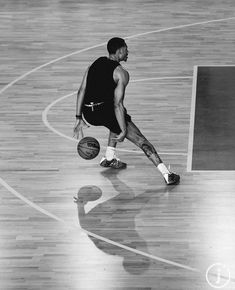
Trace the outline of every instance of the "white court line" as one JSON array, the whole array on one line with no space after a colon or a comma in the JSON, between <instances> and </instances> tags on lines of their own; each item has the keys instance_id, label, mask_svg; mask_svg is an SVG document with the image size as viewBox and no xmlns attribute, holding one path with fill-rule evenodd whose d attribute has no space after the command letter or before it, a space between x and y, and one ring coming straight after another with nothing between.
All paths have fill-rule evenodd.
<instances>
[{"instance_id":1,"label":"white court line","mask_svg":"<svg viewBox=\"0 0 235 290\"><path fill-rule=\"evenodd\" d=\"M42 208L33 202L28 199L13 188L6 182L0 177L0 183L3 186L10 192L15 196L21 200L32 208L45 215L61 223L65 226L71 230L78 229L82 231L84 233L88 235L113 245L131 252L148 258L156 261L165 263L169 265L177 267L194 272L203 273L199 269L191 267L175 262L141 251L135 249L116 242L114 241L93 233L86 230L82 228L77 224L72 224L74 225L69 224L62 219L55 215ZM235 279L230 279L233 280Z\"/></svg>"},{"instance_id":2,"label":"white court line","mask_svg":"<svg viewBox=\"0 0 235 290\"><path fill-rule=\"evenodd\" d=\"M198 66L194 66L193 80L192 91L191 107L190 120L189 132L188 151L187 170L189 172L191 172L192 166L193 145L194 135L194 128L195 114L196 98L197 84L197 80Z\"/></svg>"},{"instance_id":3,"label":"white court line","mask_svg":"<svg viewBox=\"0 0 235 290\"><path fill-rule=\"evenodd\" d=\"M195 119L196 107L197 86L198 70L199 67L234 67L235 65L218 65L214 64L216 65L194 65L193 82L192 90L191 107L190 119L189 134L188 149L187 168L187 172L202 173L214 173L212 174L224 172L229 173L234 173L235 171L235 170L193 170L192 167L193 152L194 136Z\"/></svg>"},{"instance_id":4,"label":"white court line","mask_svg":"<svg viewBox=\"0 0 235 290\"><path fill-rule=\"evenodd\" d=\"M166 77L157 77L147 78L132 80L130 80L130 84L132 82L136 83L137 82L149 81L154 80L167 80L182 79L192 79L192 76L168 76Z\"/></svg>"},{"instance_id":5,"label":"white court line","mask_svg":"<svg viewBox=\"0 0 235 290\"><path fill-rule=\"evenodd\" d=\"M80 50L76 51L58 58L55 59L39 66L31 70L20 76L11 82L0 90L0 94L1 94L9 88L19 81L23 79L29 75L45 67L69 57L73 56L73 55L77 54L90 50L94 48L97 48L106 44L107 43L102 43L97 45L96 45Z\"/></svg>"},{"instance_id":6,"label":"white court line","mask_svg":"<svg viewBox=\"0 0 235 290\"><path fill-rule=\"evenodd\" d=\"M42 65L35 68L28 72L27 72L11 82L0 90L0 94L1 94L16 83L32 73L37 71L49 65L76 54L80 53L102 46L106 44L106 42L80 50L74 52L61 57L55 59ZM151 31L143 33L141 33L126 37L125 39L129 39L134 38L141 36L147 35L153 33L157 33L169 31L171 30L184 28L188 27L192 27L198 25L208 24L210 23L226 21L235 19L235 17L229 17L231 18L226 18L214 20L199 22L191 24L181 25L168 28ZM0 177L0 184L1 184L10 192L25 202L30 206L35 208L37 211L41 208L35 204L36 207L34 207L34 203L31 202L21 195L11 187ZM152 259L158 259L166 263L167 261L173 265L187 269L192 271L196 271L198 272L199 270L176 263L150 255L149 257ZM59 219L58 218L50 213L48 212L53 219L53 215L57 221ZM127 250L131 250L133 252L137 251L131 248ZM46 211L42 209L42 213L46 214ZM121 245L116 243L114 244L120 247ZM146 256L146 252L145 254L144 252L140 254ZM94 234L90 233L90 234L94 236ZM60 218L59 220L63 222Z\"/></svg>"},{"instance_id":7,"label":"white court line","mask_svg":"<svg viewBox=\"0 0 235 290\"><path fill-rule=\"evenodd\" d=\"M42 113L42 120L45 126L50 130L56 134L68 140L78 143L79 141L76 139L66 135L55 129L49 122L47 117L52 107L61 101L69 97L73 96L78 92L74 92L69 94L61 97L57 99L47 106ZM161 77L149 78L133 80L130 82L140 82L152 80L160 80L187 79L192 79L192 77L190 76L179 76L173 77ZM160 155L176 155L187 156L187 153L177 152L159 152ZM143 152L139 150L138 150L116 149L119 150L117 151L142 154Z\"/></svg>"},{"instance_id":8,"label":"white court line","mask_svg":"<svg viewBox=\"0 0 235 290\"><path fill-rule=\"evenodd\" d=\"M0 90L0 94L1 94L9 88L19 81L23 79L27 76L51 64L55 63L64 59L83 52L106 45L106 42L103 42L103 43L79 50L63 56L55 59L51 61L37 67L27 72L11 82ZM225 18L214 20L205 21L182 25L165 28L157 30L150 31L129 36L125 37L125 39L130 39L135 38L146 35L156 33L166 32L171 30L180 29L188 27L191 27L199 25L203 25L218 22L222 22L226 21L233 20L235 19L235 17L228 17L230 18Z\"/></svg>"},{"instance_id":9,"label":"white court line","mask_svg":"<svg viewBox=\"0 0 235 290\"><path fill-rule=\"evenodd\" d=\"M76 229L78 228L83 232L93 237L118 247L134 253L139 255L144 256L150 259L161 262L187 270L195 272L201 272L197 268L193 268L179 263L175 262L159 257L140 251L135 249L116 242L114 241L93 233L86 230L82 228L77 224L74 225L68 224L62 219L42 208L33 202L29 200L24 196L11 187L11 186L0 177L0 183L10 192L15 196L31 207L35 209L41 213L57 221L62 223L62 224L70 229Z\"/></svg>"},{"instance_id":10,"label":"white court line","mask_svg":"<svg viewBox=\"0 0 235 290\"><path fill-rule=\"evenodd\" d=\"M149 31L144 33L136 34L132 36L125 37L125 39L130 39L135 38L141 36L148 35L153 33L157 33L164 32L172 30L185 28L199 25L203 25L211 23L220 22L226 21L233 20L235 19L235 17L231 17L229 18L225 18L221 19L213 20L204 21L190 24L186 24L177 26L175 26L168 28L165 29L165 28L162 29Z\"/></svg>"}]
</instances>

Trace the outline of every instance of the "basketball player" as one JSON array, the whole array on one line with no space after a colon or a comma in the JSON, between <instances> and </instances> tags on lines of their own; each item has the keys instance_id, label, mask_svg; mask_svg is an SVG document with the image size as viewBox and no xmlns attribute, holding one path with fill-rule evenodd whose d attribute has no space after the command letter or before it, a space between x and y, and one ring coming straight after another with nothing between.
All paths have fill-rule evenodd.
<instances>
[{"instance_id":1,"label":"basketball player","mask_svg":"<svg viewBox=\"0 0 235 290\"><path fill-rule=\"evenodd\" d=\"M125 91L129 81L129 74L120 64L121 61L127 61L128 57L128 48L124 39L115 37L109 40L107 44L107 48L109 55L108 57L101 57L94 61L85 73L77 95L76 112L76 121L74 129L74 136L79 139L79 133L83 134L82 129L87 127L87 123L96 126L104 126L108 128L110 132L105 157L102 158L100 164L103 167L109 167L117 169L122 169L126 168L127 164L118 159L115 154L117 142L121 142L126 138L142 149L146 155L158 169L163 176L167 185L178 184L181 176L169 171L160 158L154 147L142 134L132 120L123 104Z\"/></svg>"}]
</instances>

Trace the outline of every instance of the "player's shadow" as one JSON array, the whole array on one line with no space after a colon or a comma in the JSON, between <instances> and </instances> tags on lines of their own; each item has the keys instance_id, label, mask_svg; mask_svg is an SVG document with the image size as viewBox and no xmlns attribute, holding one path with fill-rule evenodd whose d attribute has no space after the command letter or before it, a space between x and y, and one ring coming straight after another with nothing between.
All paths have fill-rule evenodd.
<instances>
[{"instance_id":1,"label":"player's shadow","mask_svg":"<svg viewBox=\"0 0 235 290\"><path fill-rule=\"evenodd\" d=\"M147 190L136 197L133 190L118 178L118 170L109 169L102 172L102 175L108 179L112 184L113 188L117 191L117 196L99 204L86 213L85 210L85 206L89 201L93 201L100 198L102 195L102 191L99 187L90 185L82 187L78 192L75 202L77 203L79 221L82 228L88 231L108 239L142 252L148 253L147 242L138 233L135 222L137 215L141 213L143 207L152 199L160 198L166 196L174 187L173 185L169 188L165 186L154 190ZM150 265L150 259L144 256L123 249L89 235L89 237L99 249L106 253L123 257L123 266L125 270L131 274L139 275L148 269Z\"/></svg>"}]
</instances>

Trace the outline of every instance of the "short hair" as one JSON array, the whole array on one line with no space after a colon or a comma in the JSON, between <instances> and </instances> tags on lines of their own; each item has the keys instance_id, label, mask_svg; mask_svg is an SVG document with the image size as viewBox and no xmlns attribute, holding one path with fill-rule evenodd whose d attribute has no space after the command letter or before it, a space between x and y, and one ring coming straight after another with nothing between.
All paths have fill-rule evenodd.
<instances>
[{"instance_id":1,"label":"short hair","mask_svg":"<svg viewBox=\"0 0 235 290\"><path fill-rule=\"evenodd\" d=\"M118 49L122 47L125 47L126 45L125 40L121 38L117 37L113 37L115 38L110 39L107 44L107 49L110 55L111 54L115 54Z\"/></svg>"}]
</instances>

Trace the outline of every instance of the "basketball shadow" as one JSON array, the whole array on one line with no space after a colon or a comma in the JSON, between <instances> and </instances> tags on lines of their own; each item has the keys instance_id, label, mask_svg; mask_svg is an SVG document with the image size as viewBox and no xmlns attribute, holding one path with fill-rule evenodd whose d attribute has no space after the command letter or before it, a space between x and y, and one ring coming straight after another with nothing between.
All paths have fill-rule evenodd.
<instances>
[{"instance_id":1,"label":"basketball shadow","mask_svg":"<svg viewBox=\"0 0 235 290\"><path fill-rule=\"evenodd\" d=\"M109 169L102 172L101 174L109 180L117 193L116 197L99 204L86 213L84 207L90 198L94 201L94 196L101 197L102 193L101 189L99 187L90 185L81 188L78 193L77 201L79 222L82 228L88 231L116 242L129 247L143 252L148 253L148 249L146 241L141 237L136 229L136 216L141 213L142 209L150 200L162 197L168 194L174 187L168 188L165 186L155 190L147 190L140 195L136 196L131 188L118 178L118 170ZM150 266L151 261L148 258L123 249L93 237L94 236L88 236L98 248L109 255L117 255L123 257L123 267L129 274L138 275L145 272Z\"/></svg>"}]
</instances>

